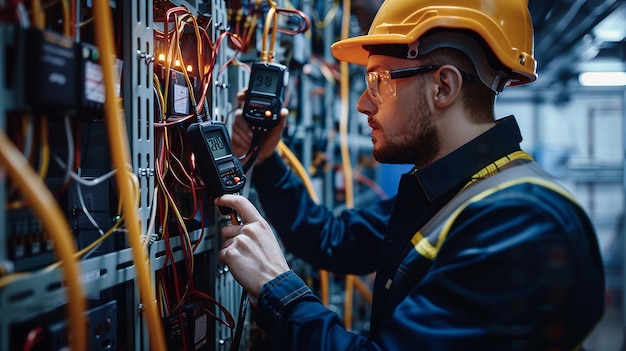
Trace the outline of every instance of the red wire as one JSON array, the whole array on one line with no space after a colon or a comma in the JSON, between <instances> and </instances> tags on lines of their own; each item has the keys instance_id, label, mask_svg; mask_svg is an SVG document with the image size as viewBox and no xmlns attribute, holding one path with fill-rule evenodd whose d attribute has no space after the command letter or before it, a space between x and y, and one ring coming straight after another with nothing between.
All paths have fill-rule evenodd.
<instances>
[{"instance_id":1,"label":"red wire","mask_svg":"<svg viewBox=\"0 0 626 351\"><path fill-rule=\"evenodd\" d=\"M185 332L186 334L186 329L184 326L183 312L179 310L178 314L178 318L180 326L182 343L183 345L183 351L187 351L187 342Z\"/></svg>"},{"instance_id":2,"label":"red wire","mask_svg":"<svg viewBox=\"0 0 626 351\"><path fill-rule=\"evenodd\" d=\"M205 221L204 210L203 201L199 201L199 208L201 221L200 226L201 230L200 235L196 243L193 247L192 251L194 254L196 250L202 241L204 236L205 228Z\"/></svg>"},{"instance_id":3,"label":"red wire","mask_svg":"<svg viewBox=\"0 0 626 351\"><path fill-rule=\"evenodd\" d=\"M167 9L166 15L164 21L164 29L163 31L164 35L163 42L164 48L168 48L169 46L169 17L174 13L189 13L189 11L184 7L180 6L178 7L174 7L168 10Z\"/></svg>"},{"instance_id":4,"label":"red wire","mask_svg":"<svg viewBox=\"0 0 626 351\"><path fill-rule=\"evenodd\" d=\"M38 327L28 332L22 351L29 351L41 341L43 334L43 329L42 327Z\"/></svg>"},{"instance_id":5,"label":"red wire","mask_svg":"<svg viewBox=\"0 0 626 351\"><path fill-rule=\"evenodd\" d=\"M189 282L193 276L193 272L191 266L192 257L190 257L191 244L187 235L184 235L184 229L183 227L184 223L177 221L178 228L180 233L179 237L181 241L182 252L183 252L185 266L187 273L188 282L185 286L186 291L189 286ZM178 275L178 267L175 263L175 261L169 240L169 231L164 231L164 237L166 248L166 254L169 258L171 264L176 296L176 301L181 301L181 285L179 281L180 279ZM163 189L163 191L166 195L167 201L171 201L173 206L176 206L172 197L167 189ZM163 181L163 175L160 169L157 171L162 183Z\"/></svg>"},{"instance_id":6,"label":"red wire","mask_svg":"<svg viewBox=\"0 0 626 351\"><path fill-rule=\"evenodd\" d=\"M71 13L71 36L72 38L76 38L76 25L77 21L76 20L77 18L76 1L70 1L71 5L70 9Z\"/></svg>"},{"instance_id":7,"label":"red wire","mask_svg":"<svg viewBox=\"0 0 626 351\"><path fill-rule=\"evenodd\" d=\"M289 17L296 17L299 23L299 27L295 30L291 30L282 28L277 28L277 31L287 34L291 35L295 35L304 32L310 28L310 21L307 15L303 12L299 10L294 9L282 8L276 8L276 12L280 15L283 15Z\"/></svg>"},{"instance_id":8,"label":"red wire","mask_svg":"<svg viewBox=\"0 0 626 351\"><path fill-rule=\"evenodd\" d=\"M179 125L195 117L194 113L189 115L185 116L178 119L167 122L155 122L154 125L155 128L164 128Z\"/></svg>"},{"instance_id":9,"label":"red wire","mask_svg":"<svg viewBox=\"0 0 626 351\"><path fill-rule=\"evenodd\" d=\"M225 307L212 297L205 293L197 290L192 292L192 295L200 298L204 300L209 302L217 307L225 316L226 320L223 319L214 314L210 309L205 308L205 312L207 312L213 318L230 329L234 328L234 319L227 309Z\"/></svg>"},{"instance_id":10,"label":"red wire","mask_svg":"<svg viewBox=\"0 0 626 351\"><path fill-rule=\"evenodd\" d=\"M172 138L170 127L184 124L197 115L193 114L173 121L169 118L153 125L159 130L158 135L156 169L163 191L159 193L158 202L162 208L169 202L176 207L175 199L169 194L174 191L171 186L179 186L190 191L193 203L193 213L189 216L183 216L184 221L193 218L200 211L200 226L201 230L197 241L193 244L190 237L184 234L184 222L176 221L180 234L181 246L187 282L184 289L190 295L184 295L182 280L183 276L180 270L184 266L176 264L170 241L170 232L167 227L171 221L163 218L165 214L164 210L159 211L161 218L164 222L163 235L166 244L164 265L159 275L159 279L163 287L163 299L171 314L174 307L182 305L182 299L194 298L200 300L205 312L217 321L231 329L235 327L234 319L227 309L212 297L202 291L196 290L193 278L192 260L196 251L205 236L205 219L203 202L198 203L198 193L202 188L200 180L197 176L195 165L190 160L189 167L183 166L187 164L181 155L191 155L183 151L187 148L184 138L180 138L180 143L176 142L177 138ZM211 40L206 26L200 26L200 38L195 39L200 41L202 49L197 68L204 71L200 97L196 112L201 114L212 83L212 73L215 68L217 53L225 38L229 38L231 45L238 51L245 47L241 37L229 32L220 33L214 44ZM168 49L170 39L169 22L173 14L189 13L184 7L176 7L167 11L164 21L164 31L162 37L164 47ZM220 310L224 317L218 316L206 305L210 303ZM165 141L165 135L170 136L171 143L166 148ZM166 267L170 264L171 274L166 274ZM180 312L179 310L179 322L184 326ZM184 349L194 346L183 344ZM235 60L234 55L227 64ZM156 34L157 38L161 39L161 34ZM175 300L170 299L173 292ZM204 51L205 44L208 50Z\"/></svg>"},{"instance_id":11,"label":"red wire","mask_svg":"<svg viewBox=\"0 0 626 351\"><path fill-rule=\"evenodd\" d=\"M182 164L178 157L175 156L171 150L168 150L168 160L172 161L173 160L175 164L179 166L180 170L180 171L189 182L189 184L185 183L179 178L171 167L168 169L170 169L170 173L175 180L182 186L187 189L192 189L194 188L193 183L193 181L189 175L185 170L185 168ZM172 162L169 163L172 164Z\"/></svg>"},{"instance_id":12,"label":"red wire","mask_svg":"<svg viewBox=\"0 0 626 351\"><path fill-rule=\"evenodd\" d=\"M181 301L180 288L178 273L176 262L171 249L169 233L165 231L164 236L164 241L166 248L166 255L167 259L164 263L163 269L167 268L166 264L168 259L171 262L170 267L171 267L172 277L174 285L174 290L176 301ZM172 313L172 306L170 306L170 313Z\"/></svg>"}]
</instances>

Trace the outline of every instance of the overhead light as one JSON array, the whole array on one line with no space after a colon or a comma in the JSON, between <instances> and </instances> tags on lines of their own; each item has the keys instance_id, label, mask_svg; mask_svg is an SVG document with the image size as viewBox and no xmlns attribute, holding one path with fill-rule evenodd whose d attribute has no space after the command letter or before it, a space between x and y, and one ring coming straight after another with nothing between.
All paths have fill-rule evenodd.
<instances>
[{"instance_id":1,"label":"overhead light","mask_svg":"<svg viewBox=\"0 0 626 351\"><path fill-rule=\"evenodd\" d=\"M609 15L594 27L592 31L598 41L620 42L626 37L626 27L622 24L626 15L626 5L622 5L616 9Z\"/></svg>"},{"instance_id":2,"label":"overhead light","mask_svg":"<svg viewBox=\"0 0 626 351\"><path fill-rule=\"evenodd\" d=\"M584 86L626 86L626 72L620 71L615 72L584 72L579 75L579 83Z\"/></svg>"}]
</instances>

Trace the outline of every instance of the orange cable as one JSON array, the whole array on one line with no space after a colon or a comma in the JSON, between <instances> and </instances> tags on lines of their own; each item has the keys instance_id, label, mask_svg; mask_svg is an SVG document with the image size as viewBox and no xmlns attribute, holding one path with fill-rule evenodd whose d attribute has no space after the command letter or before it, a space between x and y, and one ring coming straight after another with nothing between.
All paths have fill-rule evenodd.
<instances>
[{"instance_id":1,"label":"orange cable","mask_svg":"<svg viewBox=\"0 0 626 351\"><path fill-rule=\"evenodd\" d=\"M113 162L117 171L115 175L127 222L128 234L127 238L132 249L133 259L135 264L140 296L143 306L149 332L150 350L165 351L166 344L157 307L155 291L151 279L148 256L141 242L141 222L139 218L135 198L138 192L133 187L131 181L131 174L128 169L130 163L130 148L128 142L128 135L114 88L114 74L111 60L115 55L111 15L108 0L94 1L94 18L96 26L96 41L102 54L100 60L102 68L106 95L105 106L107 121L107 130L111 140L110 145Z\"/></svg>"}]
</instances>

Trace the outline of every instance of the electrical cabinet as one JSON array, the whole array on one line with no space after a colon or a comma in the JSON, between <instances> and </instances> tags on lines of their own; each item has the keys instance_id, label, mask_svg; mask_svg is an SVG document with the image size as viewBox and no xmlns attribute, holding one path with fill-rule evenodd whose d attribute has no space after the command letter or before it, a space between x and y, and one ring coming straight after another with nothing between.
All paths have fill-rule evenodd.
<instances>
[{"instance_id":1,"label":"electrical cabinet","mask_svg":"<svg viewBox=\"0 0 626 351\"><path fill-rule=\"evenodd\" d=\"M230 222L219 215L197 173L185 131L188 125L199 121L221 121L230 128L237 106L236 93L248 86L249 67L260 59L264 43L270 45L273 59L289 68L291 74L284 102L290 111L283 139L308 172L323 203L340 209L345 203L337 128L338 86L334 76L339 74L328 49L337 36L337 1L268 1L176 0L106 1L110 22L92 0L0 1L0 130L14 150L5 153L21 161L17 174L27 169L34 182L42 185L62 215L39 211L11 171L17 166L2 162L0 182L0 350L64 350L72 347L72 321L85 321L88 350L153 350L154 332L164 339L167 350L217 350L250 349L264 341L249 316L239 321L242 290L227 269L217 261L221 228ZM348 163L358 166L361 155L368 153L369 141L357 123L350 128L352 147L356 151ZM278 9L277 40L268 44L264 34L265 18L271 5ZM50 230L48 216L67 224L69 244L62 244ZM71 286L79 285L85 304L82 316L72 316ZM291 265L314 282L321 277L294 258ZM374 192L360 187L357 201L369 201ZM75 262L79 276L65 276L68 262ZM244 322L241 340L234 340L236 322ZM334 304L340 304L341 283L333 289ZM112 47L108 47L101 33L110 33ZM127 156L125 166L119 167L120 154ZM111 128L115 119L122 121L118 129ZM156 310L158 324L149 316ZM351 67L352 73L360 73L362 68ZM359 89L361 83L347 82Z\"/></svg>"},{"instance_id":2,"label":"electrical cabinet","mask_svg":"<svg viewBox=\"0 0 626 351\"><path fill-rule=\"evenodd\" d=\"M87 346L89 350L149 350L149 328L144 311L146 302L141 300L137 280L137 265L128 238L129 233L114 174L121 171L113 165L110 144L123 137L129 145L129 170L135 183L137 212L148 262L151 283L168 349L203 350L228 349L241 288L217 262L219 220L201 190L184 187L194 179L176 179L185 173L189 155L184 140L168 140L168 146L162 144L165 138L175 138L184 118L223 119L231 108L228 93L228 71L219 70L235 52L225 46L221 51L213 46L221 33L212 21L218 19L225 24L227 15L225 1L109 1L111 24L105 28L96 26L94 19L98 14L91 0L2 3L1 31L0 122L3 130L52 194L71 231L70 235L79 253L79 280L87 304L83 317L87 325ZM69 347L66 282L53 239L11 179L2 176L0 191L0 264L0 350L63 350ZM102 51L96 40L97 30L110 30L114 40L114 56L109 60L114 69L114 88L128 135L110 135L105 107ZM167 57L171 46L182 50L175 60ZM203 36L196 36L190 23L193 18ZM243 88L244 77L231 88ZM188 158L175 165L177 157ZM223 84L212 84L211 76ZM196 108L199 100L203 102L204 108ZM167 104L158 98L168 96ZM184 60L184 67L175 64Z\"/></svg>"}]
</instances>

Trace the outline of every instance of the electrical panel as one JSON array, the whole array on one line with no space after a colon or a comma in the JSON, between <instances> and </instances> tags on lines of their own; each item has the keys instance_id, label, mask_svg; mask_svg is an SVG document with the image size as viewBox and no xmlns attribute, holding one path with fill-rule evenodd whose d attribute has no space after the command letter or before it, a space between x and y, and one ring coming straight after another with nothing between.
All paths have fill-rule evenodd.
<instances>
[{"instance_id":1,"label":"electrical panel","mask_svg":"<svg viewBox=\"0 0 626 351\"><path fill-rule=\"evenodd\" d=\"M238 103L235 94L248 86L250 67L261 59L265 45L270 45L272 60L290 71L283 104L290 109L283 139L310 173L322 202L336 208L346 205L337 135L338 71L328 49L339 33L338 1L327 1L119 0L106 1L106 12L93 0L0 1L0 130L14 150L9 154L20 160L20 165L0 164L0 350L66 350L72 348L72 323L84 321L86 347L90 350L153 350L155 340L164 340L167 350L242 350L263 348L263 337L248 314L241 319L242 289L217 258L221 228L230 223L213 208L213 199L200 179L185 132L192 122L221 121L230 129ZM26 196L24 184L7 169L15 169L44 187L60 212L38 210L38 194ZM348 162L361 166L360 157L368 151L359 140L368 140L357 123L350 131L356 152ZM290 258L292 266L318 289L319 275L296 258ZM277 38L268 44L266 16L272 6L277 10ZM69 297L77 284L86 303L81 315L72 314L74 303ZM68 226L68 233L56 233L48 223L60 220ZM69 257L79 270L78 276L65 276ZM359 201L370 201L373 192L361 187L357 194ZM335 285L333 304L340 304L341 283ZM235 327L243 322L242 338L237 341ZM70 240L60 245L60 235Z\"/></svg>"}]
</instances>

